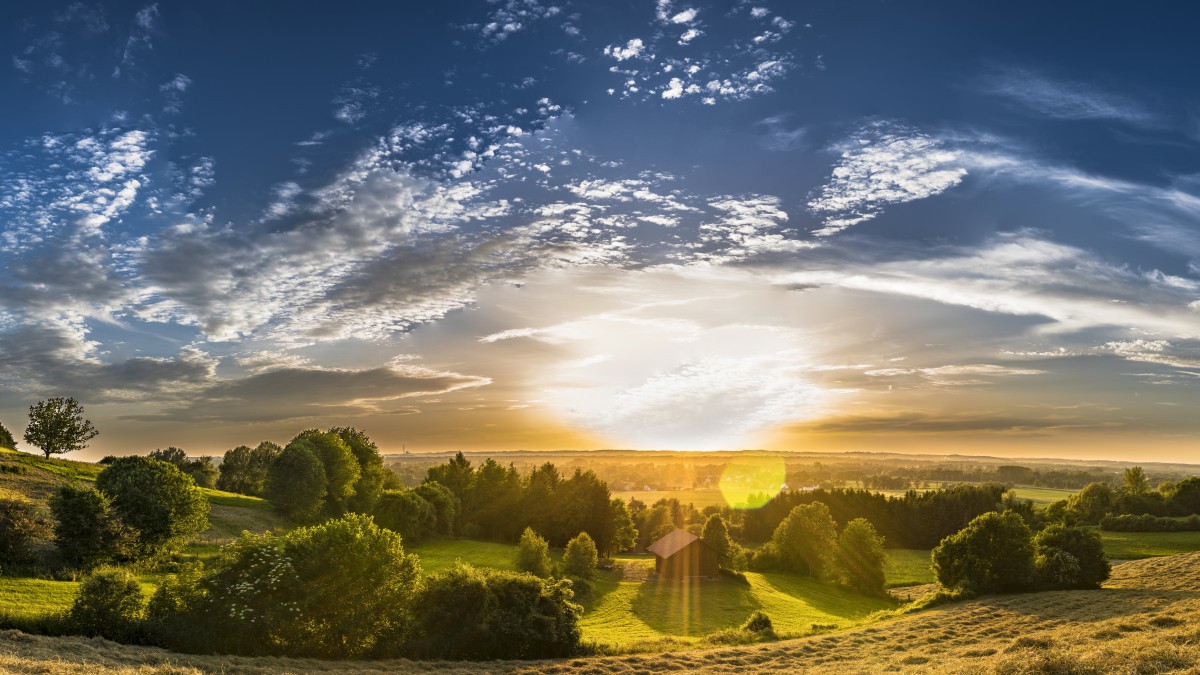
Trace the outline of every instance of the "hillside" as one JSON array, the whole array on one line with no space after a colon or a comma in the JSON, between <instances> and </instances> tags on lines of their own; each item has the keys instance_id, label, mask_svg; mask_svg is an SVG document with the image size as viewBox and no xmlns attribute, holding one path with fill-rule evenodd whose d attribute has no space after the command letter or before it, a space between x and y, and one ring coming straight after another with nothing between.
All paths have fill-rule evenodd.
<instances>
[{"instance_id":1,"label":"hillside","mask_svg":"<svg viewBox=\"0 0 1200 675\"><path fill-rule=\"evenodd\" d=\"M0 632L0 669L12 672L89 673L100 671L134 673L427 672L452 673L642 673L662 670L743 673L797 671L840 672L1099 673L1185 672L1200 666L1200 629L1189 621L1200 612L1200 552L1119 564L1104 589L991 597L941 608L843 632L756 646L557 661L468 663L366 662L326 662L307 660L185 656L151 648L128 647L98 639L35 637L12 631Z\"/></svg>"}]
</instances>

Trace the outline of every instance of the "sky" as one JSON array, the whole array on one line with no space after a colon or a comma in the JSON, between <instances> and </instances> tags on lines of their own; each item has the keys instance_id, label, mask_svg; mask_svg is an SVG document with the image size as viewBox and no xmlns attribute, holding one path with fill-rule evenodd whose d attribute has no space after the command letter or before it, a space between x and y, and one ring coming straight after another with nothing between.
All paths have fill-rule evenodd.
<instances>
[{"instance_id":1,"label":"sky","mask_svg":"<svg viewBox=\"0 0 1200 675\"><path fill-rule=\"evenodd\" d=\"M363 428L385 452L596 448L836 450L1187 461L1196 456L1200 386L1200 58L1192 32L1200 10L1181 3L1147 9L1134 3L485 0L447 3L4 3L0 13L0 420L20 438L29 405L48 396L75 396L101 433L80 459L176 446L198 456L333 425Z\"/></svg>"}]
</instances>

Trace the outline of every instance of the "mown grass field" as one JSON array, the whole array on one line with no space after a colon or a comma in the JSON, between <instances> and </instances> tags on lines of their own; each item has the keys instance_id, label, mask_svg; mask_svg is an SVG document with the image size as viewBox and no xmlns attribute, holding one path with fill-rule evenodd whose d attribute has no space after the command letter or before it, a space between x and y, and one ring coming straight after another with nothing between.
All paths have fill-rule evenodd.
<instances>
[{"instance_id":1,"label":"mown grass field","mask_svg":"<svg viewBox=\"0 0 1200 675\"><path fill-rule=\"evenodd\" d=\"M933 583L935 579L931 566L931 551L920 549L887 549L884 569L887 587L899 587Z\"/></svg>"}]
</instances>

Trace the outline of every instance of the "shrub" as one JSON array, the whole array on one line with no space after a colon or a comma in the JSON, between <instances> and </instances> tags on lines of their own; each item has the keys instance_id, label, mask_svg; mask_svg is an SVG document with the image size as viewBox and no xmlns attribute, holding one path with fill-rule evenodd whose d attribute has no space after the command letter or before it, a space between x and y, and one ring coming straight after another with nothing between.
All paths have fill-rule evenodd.
<instances>
[{"instance_id":1,"label":"shrub","mask_svg":"<svg viewBox=\"0 0 1200 675\"><path fill-rule=\"evenodd\" d=\"M96 481L96 488L111 500L112 508L123 522L137 531L134 554L138 558L153 558L181 547L193 536L208 527L209 503L190 477L183 473L174 465L145 457L132 456L118 459L100 473Z\"/></svg>"},{"instance_id":2,"label":"shrub","mask_svg":"<svg viewBox=\"0 0 1200 675\"><path fill-rule=\"evenodd\" d=\"M352 427L334 427L327 432L340 438L349 449L358 464L359 474L353 486L353 493L348 499L346 506L349 510L358 513L371 513L382 493L387 475L395 475L384 466L383 460L376 445L364 432Z\"/></svg>"},{"instance_id":3,"label":"shrub","mask_svg":"<svg viewBox=\"0 0 1200 675\"><path fill-rule=\"evenodd\" d=\"M50 528L35 505L22 499L0 498L0 565L4 566L27 561L31 556L31 544L50 535Z\"/></svg>"},{"instance_id":4,"label":"shrub","mask_svg":"<svg viewBox=\"0 0 1200 675\"><path fill-rule=\"evenodd\" d=\"M63 560L70 565L86 569L130 557L138 533L125 525L112 511L110 500L96 489L82 485L69 484L61 486L50 499L50 505L54 520L54 533L55 543Z\"/></svg>"},{"instance_id":5,"label":"shrub","mask_svg":"<svg viewBox=\"0 0 1200 675\"><path fill-rule=\"evenodd\" d=\"M1037 567L1040 581L1045 588L1090 589L1099 588L1100 584L1109 577L1111 567L1098 533L1090 529L1066 527L1062 525L1050 525L1034 536L1033 543L1038 554ZM1073 567L1064 556L1070 556L1074 563Z\"/></svg>"},{"instance_id":6,"label":"shrub","mask_svg":"<svg viewBox=\"0 0 1200 675\"><path fill-rule=\"evenodd\" d=\"M874 594L883 594L886 581L884 571L885 554L883 538L879 536L871 523L864 519L858 518L848 522L838 540L837 551L839 573L842 583L863 593Z\"/></svg>"},{"instance_id":7,"label":"shrub","mask_svg":"<svg viewBox=\"0 0 1200 675\"><path fill-rule=\"evenodd\" d=\"M151 622L163 629L163 643L174 649L249 654L277 654L305 657L342 658L371 656L386 643L401 643L408 632L407 606L421 574L416 556L405 555L399 535L376 526L369 516L350 514L317 526L299 528L281 536L247 534L223 549L211 569L163 586L152 600Z\"/></svg>"},{"instance_id":8,"label":"shrub","mask_svg":"<svg viewBox=\"0 0 1200 675\"><path fill-rule=\"evenodd\" d=\"M144 615L145 601L139 584L126 571L110 570L97 573L84 580L77 597L68 614L68 624L73 631L88 636L100 636L115 640L127 639L138 631L138 625Z\"/></svg>"},{"instance_id":9,"label":"shrub","mask_svg":"<svg viewBox=\"0 0 1200 675\"><path fill-rule=\"evenodd\" d=\"M755 611L750 615L746 621L741 627L742 630L760 634L767 633L774 634L773 625L769 616L765 613L761 611Z\"/></svg>"},{"instance_id":10,"label":"shrub","mask_svg":"<svg viewBox=\"0 0 1200 675\"><path fill-rule=\"evenodd\" d=\"M376 502L373 514L377 525L399 533L405 542L412 543L422 541L431 535L437 524L436 508L414 491L409 489L384 491Z\"/></svg>"},{"instance_id":11,"label":"shrub","mask_svg":"<svg viewBox=\"0 0 1200 675\"><path fill-rule=\"evenodd\" d=\"M1134 515L1115 515L1109 514L1100 520L1100 529L1110 531L1135 532L1161 532L1194 531L1200 530L1200 515L1194 514L1187 518L1183 519L1156 516L1148 514Z\"/></svg>"},{"instance_id":12,"label":"shrub","mask_svg":"<svg viewBox=\"0 0 1200 675\"><path fill-rule=\"evenodd\" d=\"M581 651L578 621L582 608L573 602L571 582L567 580L547 581L531 575L459 565L453 569L430 576L412 604L418 634L410 644L409 655L420 658L468 659L472 660L549 658L571 656Z\"/></svg>"},{"instance_id":13,"label":"shrub","mask_svg":"<svg viewBox=\"0 0 1200 675\"><path fill-rule=\"evenodd\" d=\"M588 533L582 532L567 543L562 562L563 570L566 575L589 579L594 579L598 557L596 545Z\"/></svg>"},{"instance_id":14,"label":"shrub","mask_svg":"<svg viewBox=\"0 0 1200 675\"><path fill-rule=\"evenodd\" d=\"M0 448L15 449L16 447L16 443L15 439L9 430L2 424L0 424Z\"/></svg>"},{"instance_id":15,"label":"shrub","mask_svg":"<svg viewBox=\"0 0 1200 675\"><path fill-rule=\"evenodd\" d=\"M515 564L519 571L526 572L542 578L550 576L552 564L548 552L548 545L547 541L531 529L527 527L520 538L516 555Z\"/></svg>"},{"instance_id":16,"label":"shrub","mask_svg":"<svg viewBox=\"0 0 1200 675\"><path fill-rule=\"evenodd\" d=\"M959 532L944 539L932 553L933 567L939 584L948 589L962 589L969 593L980 594L1025 590L1031 587L1034 576L1034 551L1031 532L1021 517L1016 512L1006 511L1002 513L990 512L977 517Z\"/></svg>"}]
</instances>

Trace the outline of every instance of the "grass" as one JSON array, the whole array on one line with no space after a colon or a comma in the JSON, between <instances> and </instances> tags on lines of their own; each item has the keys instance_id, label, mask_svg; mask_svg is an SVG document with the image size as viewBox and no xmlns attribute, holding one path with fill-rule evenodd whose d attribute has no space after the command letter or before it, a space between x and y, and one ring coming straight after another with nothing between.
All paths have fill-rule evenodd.
<instances>
[{"instance_id":1,"label":"grass","mask_svg":"<svg viewBox=\"0 0 1200 675\"><path fill-rule=\"evenodd\" d=\"M899 587L933 583L935 579L931 566L931 551L922 549L887 549L884 568L887 587Z\"/></svg>"},{"instance_id":2,"label":"grass","mask_svg":"<svg viewBox=\"0 0 1200 675\"><path fill-rule=\"evenodd\" d=\"M611 496L628 501L635 498L649 506L661 499L676 499L683 504L690 504L701 510L707 506L717 506L721 507L729 505L721 491L716 489L692 489L688 490L664 491L659 490L651 491L638 490L628 491L612 491Z\"/></svg>"},{"instance_id":3,"label":"grass","mask_svg":"<svg viewBox=\"0 0 1200 675\"><path fill-rule=\"evenodd\" d=\"M1115 532L1100 530L1100 534L1105 550L1112 560L1134 560L1196 551L1200 551L1200 532L1195 531L1185 532Z\"/></svg>"},{"instance_id":4,"label":"grass","mask_svg":"<svg viewBox=\"0 0 1200 675\"><path fill-rule=\"evenodd\" d=\"M1051 488L1017 486L1012 489L1018 498L1032 500L1036 505L1040 504L1044 505L1068 498L1076 493L1076 490L1071 490Z\"/></svg>"},{"instance_id":5,"label":"grass","mask_svg":"<svg viewBox=\"0 0 1200 675\"><path fill-rule=\"evenodd\" d=\"M439 539L406 548L406 552L417 554L420 558L422 568L425 573L438 572L449 568L459 561L479 567L488 567L507 570L515 570L514 561L516 546L508 544L462 539Z\"/></svg>"}]
</instances>

